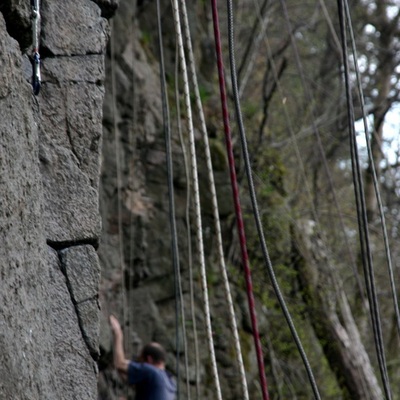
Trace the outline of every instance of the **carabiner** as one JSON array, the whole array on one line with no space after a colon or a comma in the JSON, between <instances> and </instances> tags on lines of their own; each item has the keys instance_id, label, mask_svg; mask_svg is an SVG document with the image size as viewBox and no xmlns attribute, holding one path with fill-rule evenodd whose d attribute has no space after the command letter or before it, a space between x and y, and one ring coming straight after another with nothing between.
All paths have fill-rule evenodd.
<instances>
[{"instance_id":1,"label":"carabiner","mask_svg":"<svg viewBox=\"0 0 400 400\"><path fill-rule=\"evenodd\" d=\"M33 94L38 95L41 87L41 80L40 65L41 63L39 51L40 22L41 18L40 13L40 0L31 0L32 12L32 24L33 46L33 57L32 66L33 70L32 79Z\"/></svg>"},{"instance_id":2,"label":"carabiner","mask_svg":"<svg viewBox=\"0 0 400 400\"><path fill-rule=\"evenodd\" d=\"M33 68L32 83L33 91L34 95L38 95L40 91L41 85L40 61L40 57L39 53L35 51L33 55Z\"/></svg>"}]
</instances>

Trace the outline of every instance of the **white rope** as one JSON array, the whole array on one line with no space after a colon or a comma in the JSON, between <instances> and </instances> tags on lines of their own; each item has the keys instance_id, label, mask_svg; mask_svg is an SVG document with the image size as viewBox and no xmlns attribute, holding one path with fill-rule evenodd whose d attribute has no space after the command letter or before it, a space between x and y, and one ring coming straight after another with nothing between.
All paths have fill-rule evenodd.
<instances>
[{"instance_id":1,"label":"white rope","mask_svg":"<svg viewBox=\"0 0 400 400\"><path fill-rule=\"evenodd\" d=\"M199 189L197 166L196 154L192 116L187 69L182 36L178 2L177 0L173 0L172 3L174 19L175 29L178 43L180 60L183 76L184 92L185 102L187 110L187 117L189 133L190 154L192 163L192 172L196 220L196 229L200 262L200 267L204 305L204 309L206 321L206 325L208 344L210 353L212 368L212 373L216 390L216 399L222 400L221 390L219 380L213 340L211 322L206 274L203 239Z\"/></svg>"},{"instance_id":2,"label":"white rope","mask_svg":"<svg viewBox=\"0 0 400 400\"><path fill-rule=\"evenodd\" d=\"M188 266L189 274L190 309L192 325L193 338L195 353L195 372L196 394L198 400L200 397L200 366L197 328L196 321L194 295L193 270L190 221L190 184L191 180L190 173L190 169L186 147L182 132L180 105L179 84L179 50L177 45L176 50L175 67L175 95L177 115L177 126L182 153L185 167L186 187L186 199L185 216L187 231ZM186 324L182 318L182 325L184 342L186 377L187 391L187 399L190 400L191 398L190 394L189 377L187 337L186 332ZM185 302L181 301L183 319L185 315L184 304ZM181 294L181 298L183 299L183 294Z\"/></svg>"},{"instance_id":3,"label":"white rope","mask_svg":"<svg viewBox=\"0 0 400 400\"><path fill-rule=\"evenodd\" d=\"M33 25L32 27L33 31L33 48L34 52L39 52L39 48L40 26L41 19L40 8L40 0L33 0L32 3Z\"/></svg>"},{"instance_id":4,"label":"white rope","mask_svg":"<svg viewBox=\"0 0 400 400\"><path fill-rule=\"evenodd\" d=\"M195 66L193 51L186 7L184 0L179 0L182 8L183 22L191 76L192 83L194 88L195 99L201 124L201 130L204 146L209 185L209 189L211 193L212 206L217 244L219 263L223 281L226 300L228 304L228 314L234 341L236 355L241 381L243 400L249 400L247 384L238 331L230 287L225 261L223 247L218 205L210 149L204 113L201 101Z\"/></svg>"}]
</instances>

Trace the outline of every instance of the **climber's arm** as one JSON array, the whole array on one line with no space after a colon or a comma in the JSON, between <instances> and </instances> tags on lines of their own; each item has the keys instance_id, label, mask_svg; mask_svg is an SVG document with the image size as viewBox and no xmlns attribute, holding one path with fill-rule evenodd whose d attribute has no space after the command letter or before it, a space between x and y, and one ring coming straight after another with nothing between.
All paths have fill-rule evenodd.
<instances>
[{"instance_id":1,"label":"climber's arm","mask_svg":"<svg viewBox=\"0 0 400 400\"><path fill-rule=\"evenodd\" d=\"M114 365L117 370L122 376L126 378L129 364L129 361L125 357L123 345L123 335L121 327L118 320L112 315L110 315L109 320L113 334L113 345L114 361Z\"/></svg>"}]
</instances>

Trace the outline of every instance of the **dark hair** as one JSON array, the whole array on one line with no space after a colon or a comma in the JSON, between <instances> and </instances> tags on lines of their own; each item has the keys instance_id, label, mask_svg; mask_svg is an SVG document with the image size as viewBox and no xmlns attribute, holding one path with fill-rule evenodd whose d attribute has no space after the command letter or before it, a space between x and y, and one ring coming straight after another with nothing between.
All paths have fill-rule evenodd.
<instances>
[{"instance_id":1,"label":"dark hair","mask_svg":"<svg viewBox=\"0 0 400 400\"><path fill-rule=\"evenodd\" d=\"M141 355L141 356L143 360L147 360L148 356L152 358L153 362L158 363L167 361L166 360L166 353L164 349L160 344L153 342L145 345L142 350Z\"/></svg>"}]
</instances>

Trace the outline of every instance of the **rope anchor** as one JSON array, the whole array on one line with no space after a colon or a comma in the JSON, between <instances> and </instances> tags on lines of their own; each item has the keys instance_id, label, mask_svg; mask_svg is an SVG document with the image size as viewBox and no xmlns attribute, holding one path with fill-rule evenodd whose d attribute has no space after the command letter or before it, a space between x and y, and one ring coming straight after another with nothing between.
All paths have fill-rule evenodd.
<instances>
[{"instance_id":1,"label":"rope anchor","mask_svg":"<svg viewBox=\"0 0 400 400\"><path fill-rule=\"evenodd\" d=\"M33 70L32 75L32 86L34 95L38 95L40 91L41 85L41 78L40 65L41 63L39 51L39 39L40 19L41 19L40 15L40 11L39 0L32 0L31 4L32 6L32 22L33 44L33 59L32 66Z\"/></svg>"}]
</instances>

